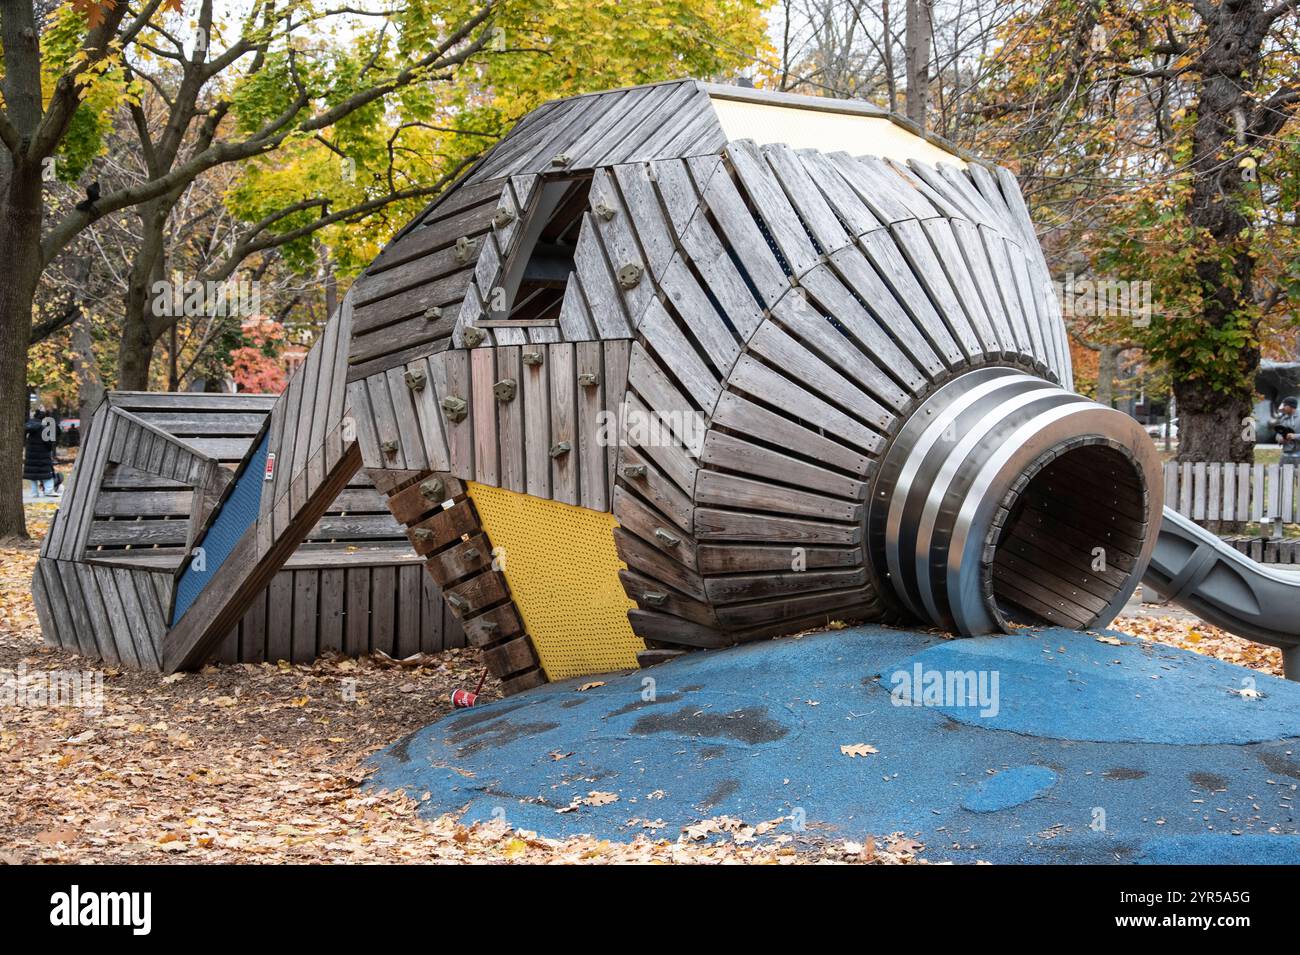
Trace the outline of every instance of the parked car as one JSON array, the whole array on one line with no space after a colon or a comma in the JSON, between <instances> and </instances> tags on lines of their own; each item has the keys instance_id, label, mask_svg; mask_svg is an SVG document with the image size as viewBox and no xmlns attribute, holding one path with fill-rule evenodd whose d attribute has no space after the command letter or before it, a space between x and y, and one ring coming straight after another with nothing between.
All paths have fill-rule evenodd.
<instances>
[{"instance_id":1,"label":"parked car","mask_svg":"<svg viewBox=\"0 0 1300 955\"><path fill-rule=\"evenodd\" d=\"M1165 435L1165 424L1162 422L1145 425L1146 432L1154 439L1162 439ZM1169 424L1169 434L1171 438L1177 438L1178 434L1178 418L1173 418Z\"/></svg>"}]
</instances>

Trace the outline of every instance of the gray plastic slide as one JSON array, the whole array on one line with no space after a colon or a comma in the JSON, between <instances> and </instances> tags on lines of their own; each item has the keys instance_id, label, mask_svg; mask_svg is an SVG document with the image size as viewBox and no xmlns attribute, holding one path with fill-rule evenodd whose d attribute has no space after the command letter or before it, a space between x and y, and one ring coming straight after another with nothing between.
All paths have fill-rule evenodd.
<instances>
[{"instance_id":1,"label":"gray plastic slide","mask_svg":"<svg viewBox=\"0 0 1300 955\"><path fill-rule=\"evenodd\" d=\"M1178 603L1206 621L1235 635L1282 649L1285 677L1300 681L1300 575L1272 570L1250 559L1172 509L1165 506L1159 536L1143 582L1167 600Z\"/></svg>"}]
</instances>

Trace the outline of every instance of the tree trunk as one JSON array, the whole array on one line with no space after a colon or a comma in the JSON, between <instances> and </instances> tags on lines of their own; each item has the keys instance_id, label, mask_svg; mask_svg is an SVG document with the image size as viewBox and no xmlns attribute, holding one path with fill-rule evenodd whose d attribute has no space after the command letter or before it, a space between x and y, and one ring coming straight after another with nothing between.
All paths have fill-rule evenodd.
<instances>
[{"instance_id":1,"label":"tree trunk","mask_svg":"<svg viewBox=\"0 0 1300 955\"><path fill-rule=\"evenodd\" d=\"M890 21L890 7L889 0L882 0L881 20L882 24L882 53L888 96L889 111L893 113L897 111L897 94L895 68L893 52L893 39Z\"/></svg>"},{"instance_id":2,"label":"tree trunk","mask_svg":"<svg viewBox=\"0 0 1300 955\"><path fill-rule=\"evenodd\" d=\"M78 408L80 439L83 443L88 435L92 415L94 410L102 400L106 391L95 360L93 342L89 329L89 319L84 312L72 325L72 360L74 371L78 379Z\"/></svg>"},{"instance_id":3,"label":"tree trunk","mask_svg":"<svg viewBox=\"0 0 1300 955\"><path fill-rule=\"evenodd\" d=\"M27 352L30 341L34 296L42 269L40 246L43 208L40 160L15 151L0 149L0 259L5 271L0 286L0 537L27 536L22 500L23 428L27 412ZM0 5L0 39L3 43L4 71L0 84L7 120L21 135L30 136L37 129L42 113L39 41L32 3L6 2Z\"/></svg>"},{"instance_id":4,"label":"tree trunk","mask_svg":"<svg viewBox=\"0 0 1300 955\"><path fill-rule=\"evenodd\" d=\"M40 258L41 219L41 183L39 167L9 162L0 179L5 192L0 227L0 262L5 263L5 278L0 284L0 538L27 536L22 500L22 474L24 450L24 425L28 409L27 358L35 293L42 268Z\"/></svg>"},{"instance_id":5,"label":"tree trunk","mask_svg":"<svg viewBox=\"0 0 1300 955\"><path fill-rule=\"evenodd\" d=\"M164 266L165 226L175 194L169 194L157 200L143 204L137 209L142 231L140 245L132 262L123 303L123 324L119 341L117 389L139 391L149 390L150 370L157 341L174 323L175 319L154 314L153 283L165 279ZM173 294L172 303L174 308L181 304Z\"/></svg>"},{"instance_id":6,"label":"tree trunk","mask_svg":"<svg viewBox=\"0 0 1300 955\"><path fill-rule=\"evenodd\" d=\"M933 35L932 0L907 0L905 27L906 33L905 65L906 71L906 103L907 117L920 127L925 129L928 109L932 39Z\"/></svg>"},{"instance_id":7,"label":"tree trunk","mask_svg":"<svg viewBox=\"0 0 1300 955\"><path fill-rule=\"evenodd\" d=\"M150 367L153 357L155 338L143 316L129 312L124 316L119 345L118 358L117 389L131 391L148 391Z\"/></svg>"},{"instance_id":8,"label":"tree trunk","mask_svg":"<svg viewBox=\"0 0 1300 955\"><path fill-rule=\"evenodd\" d=\"M1258 72L1264 34L1258 26L1263 8L1262 0L1224 0L1206 20L1206 49L1199 62L1201 76L1195 113L1192 147L1193 186L1187 209L1190 224L1208 235L1210 242L1199 243L1194 267L1203 295L1198 324L1207 329L1233 329L1248 321L1253 309L1254 257L1250 242L1251 223L1242 210L1243 176L1235 157L1246 149L1244 119L1253 107L1245 78ZM1258 346L1248 341L1222 357L1234 363L1217 390L1190 375L1194 370L1175 359L1170 366L1179 408L1179 461L1253 461L1253 441L1243 438L1253 406L1253 379L1261 356Z\"/></svg>"},{"instance_id":9,"label":"tree trunk","mask_svg":"<svg viewBox=\"0 0 1300 955\"><path fill-rule=\"evenodd\" d=\"M1251 418L1252 404L1249 395L1234 400L1197 382L1176 382L1174 387L1178 414L1179 461L1200 462L1253 462L1255 429Z\"/></svg>"},{"instance_id":10,"label":"tree trunk","mask_svg":"<svg viewBox=\"0 0 1300 955\"><path fill-rule=\"evenodd\" d=\"M1111 344L1102 344L1099 349L1097 382L1095 392L1095 401L1107 407L1113 407L1115 391L1114 385L1118 370L1119 357L1123 350L1119 346Z\"/></svg>"}]
</instances>

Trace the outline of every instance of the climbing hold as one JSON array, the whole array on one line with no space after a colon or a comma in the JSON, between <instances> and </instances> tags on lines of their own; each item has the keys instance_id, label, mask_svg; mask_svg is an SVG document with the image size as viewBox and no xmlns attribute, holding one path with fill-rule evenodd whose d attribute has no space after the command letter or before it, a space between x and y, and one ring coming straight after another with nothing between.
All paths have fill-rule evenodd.
<instances>
[{"instance_id":1,"label":"climbing hold","mask_svg":"<svg viewBox=\"0 0 1300 955\"><path fill-rule=\"evenodd\" d=\"M462 421L467 415L467 404L465 400L456 396L448 396L443 398L441 404L445 417L450 421L454 423Z\"/></svg>"},{"instance_id":2,"label":"climbing hold","mask_svg":"<svg viewBox=\"0 0 1300 955\"><path fill-rule=\"evenodd\" d=\"M433 477L422 482L419 486L421 495L430 501L439 502L445 499L446 491L445 483L441 478Z\"/></svg>"},{"instance_id":3,"label":"climbing hold","mask_svg":"<svg viewBox=\"0 0 1300 955\"><path fill-rule=\"evenodd\" d=\"M619 268L617 275L618 282L625 289L630 289L636 287L639 283L643 273L642 267L635 263L628 263Z\"/></svg>"}]
</instances>

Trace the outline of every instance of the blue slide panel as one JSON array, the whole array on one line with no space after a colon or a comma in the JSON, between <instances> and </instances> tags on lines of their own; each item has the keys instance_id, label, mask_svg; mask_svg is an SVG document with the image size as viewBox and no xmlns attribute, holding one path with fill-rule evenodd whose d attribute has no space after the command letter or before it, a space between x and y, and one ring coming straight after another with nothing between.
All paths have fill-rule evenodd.
<instances>
[{"instance_id":1,"label":"blue slide panel","mask_svg":"<svg viewBox=\"0 0 1300 955\"><path fill-rule=\"evenodd\" d=\"M179 579L176 590L175 608L170 625L175 626L202 591L213 578L240 539L258 517L268 448L268 436L264 434L256 449L221 506L220 510L199 544L203 549L203 570L196 570L196 562L192 559Z\"/></svg>"}]
</instances>

